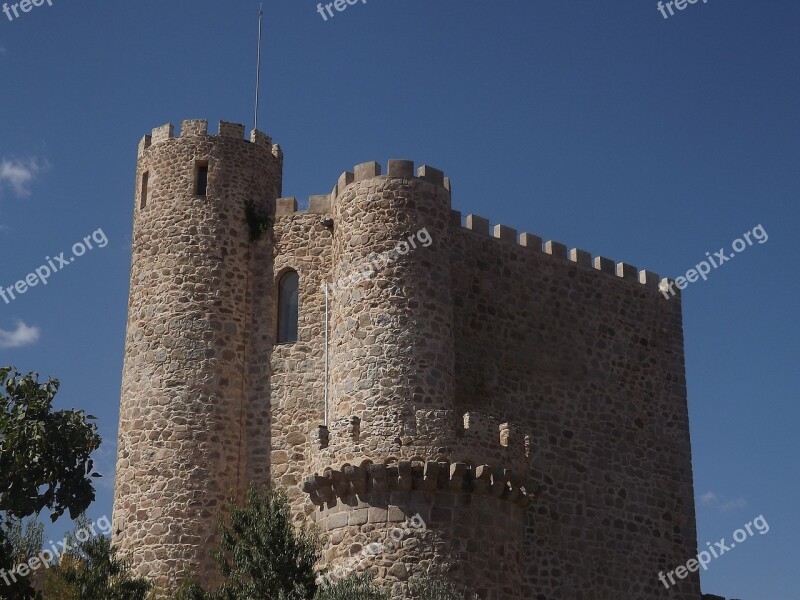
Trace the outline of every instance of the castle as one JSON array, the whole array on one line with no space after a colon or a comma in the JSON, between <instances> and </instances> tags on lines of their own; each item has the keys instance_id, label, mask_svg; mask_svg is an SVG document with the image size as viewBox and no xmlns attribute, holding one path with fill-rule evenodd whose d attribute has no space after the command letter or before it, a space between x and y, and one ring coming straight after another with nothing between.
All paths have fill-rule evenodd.
<instances>
[{"instance_id":1,"label":"castle","mask_svg":"<svg viewBox=\"0 0 800 600\"><path fill-rule=\"evenodd\" d=\"M296 199L282 197L282 151L266 134L222 121L217 135L209 135L206 120L188 120L176 137L170 124L156 129L139 144L135 197L131 281L122 388L113 541L132 556L139 572L170 586L187 570L210 575L218 512L231 491L241 496L249 483L273 481L287 490L296 517L317 525L326 536L325 564L348 569L354 555L400 598L409 598L409 578L430 571L464 585L485 600L699 600L699 574L690 573L667 590L657 575L684 563L697 552L680 296L665 300L657 275L537 236L451 210L451 184L440 170L403 160L364 163L341 175L330 194L310 197L307 211L298 211ZM395 544L392 532L415 516L426 526L405 529ZM364 549L380 543L380 552L365 554Z\"/></svg>"}]
</instances>

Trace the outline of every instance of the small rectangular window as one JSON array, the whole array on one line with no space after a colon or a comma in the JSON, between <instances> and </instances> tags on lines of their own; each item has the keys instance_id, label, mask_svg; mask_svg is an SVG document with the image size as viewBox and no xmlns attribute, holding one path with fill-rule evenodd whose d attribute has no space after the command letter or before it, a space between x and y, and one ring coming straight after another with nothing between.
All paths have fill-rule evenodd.
<instances>
[{"instance_id":1,"label":"small rectangular window","mask_svg":"<svg viewBox=\"0 0 800 600\"><path fill-rule=\"evenodd\" d=\"M278 288L278 323L277 342L280 344L293 343L298 341L298 319L299 313L298 306L299 284L299 274L295 271L289 270L280 277Z\"/></svg>"},{"instance_id":2,"label":"small rectangular window","mask_svg":"<svg viewBox=\"0 0 800 600\"><path fill-rule=\"evenodd\" d=\"M142 209L146 207L148 199L148 192L149 172L142 173L140 192L140 208Z\"/></svg>"},{"instance_id":3,"label":"small rectangular window","mask_svg":"<svg viewBox=\"0 0 800 600\"><path fill-rule=\"evenodd\" d=\"M196 195L203 196L207 196L208 174L208 163L198 163L196 169L196 189L195 191Z\"/></svg>"}]
</instances>

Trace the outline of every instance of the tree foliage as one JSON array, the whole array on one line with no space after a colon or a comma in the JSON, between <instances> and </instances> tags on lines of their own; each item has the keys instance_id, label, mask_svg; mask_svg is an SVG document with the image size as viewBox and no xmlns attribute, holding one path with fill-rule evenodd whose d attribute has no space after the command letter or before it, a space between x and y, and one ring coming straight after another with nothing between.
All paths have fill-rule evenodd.
<instances>
[{"instance_id":1,"label":"tree foliage","mask_svg":"<svg viewBox=\"0 0 800 600\"><path fill-rule=\"evenodd\" d=\"M313 600L389 600L390 594L386 591L382 590L376 586L370 575L366 574L354 575L341 580L332 585L318 588Z\"/></svg>"},{"instance_id":2,"label":"tree foliage","mask_svg":"<svg viewBox=\"0 0 800 600\"><path fill-rule=\"evenodd\" d=\"M316 589L314 566L320 558L320 545L315 535L304 526L297 529L293 523L286 492L273 488L253 485L248 489L244 506L239 507L231 501L228 518L220 525L220 550L215 555L224 582L216 594L218 600L242 600L246 598L256 598L266 600L302 600L312 597Z\"/></svg>"},{"instance_id":3,"label":"tree foliage","mask_svg":"<svg viewBox=\"0 0 800 600\"><path fill-rule=\"evenodd\" d=\"M210 593L207 592L191 578L183 581L178 589L172 597L172 600L212 600L214 596Z\"/></svg>"},{"instance_id":4,"label":"tree foliage","mask_svg":"<svg viewBox=\"0 0 800 600\"><path fill-rule=\"evenodd\" d=\"M83 513L95 498L91 477L97 477L90 456L101 444L93 417L85 415L83 411L67 410L54 411L52 404L59 387L58 381L51 379L41 384L35 374L22 375L12 367L0 368L0 570L10 571L28 556L22 557L13 540L19 538L19 528L24 519L48 510L54 522L66 512L73 518ZM12 600L25 600L37 597L27 578L17 576L11 584L0 586L0 597Z\"/></svg>"},{"instance_id":5,"label":"tree foliage","mask_svg":"<svg viewBox=\"0 0 800 600\"><path fill-rule=\"evenodd\" d=\"M147 580L134 576L129 560L119 556L116 548L112 546L110 538L102 535L89 534L89 521L83 516L76 523L76 533L67 537L68 550L54 569L54 576L66 585L62 589L62 594L66 591L69 597L58 600L145 600L152 586ZM50 600L52 592L46 597Z\"/></svg>"},{"instance_id":6,"label":"tree foliage","mask_svg":"<svg viewBox=\"0 0 800 600\"><path fill-rule=\"evenodd\" d=\"M28 578L22 577L17 574L13 576L9 574L10 569L14 566L25 562L41 550L43 539L43 525L34 517L26 519L5 518L0 526L0 569L4 569L3 578L0 582L0 598L7 598L11 600L37 598Z\"/></svg>"},{"instance_id":7,"label":"tree foliage","mask_svg":"<svg viewBox=\"0 0 800 600\"><path fill-rule=\"evenodd\" d=\"M332 584L319 586L317 582L324 573L315 571L315 566L321 555L321 544L315 532L303 525L297 526L293 521L286 492L267 486L251 486L241 507L233 501L229 504L227 518L220 522L221 548L215 555L224 582L216 591L208 592L189 578L173 596L174 600L389 600L391 594L375 585L370 574L353 574ZM422 577L413 581L411 587L419 600L464 600L466 594L456 586L443 580Z\"/></svg>"},{"instance_id":8,"label":"tree foliage","mask_svg":"<svg viewBox=\"0 0 800 600\"><path fill-rule=\"evenodd\" d=\"M220 550L214 554L222 577L222 585L215 591L207 591L190 579L185 582L174 596L173 600L328 600L388 600L388 594L381 592L373 583L370 576L352 576L329 586L318 586L315 566L321 555L321 545L315 532L302 525L298 527L293 521L286 492L272 487L251 485L248 490L243 507L230 500L227 518L220 522Z\"/></svg>"},{"instance_id":9,"label":"tree foliage","mask_svg":"<svg viewBox=\"0 0 800 600\"><path fill-rule=\"evenodd\" d=\"M36 555L41 549L43 544L44 528L43 524L34 516L30 518L17 520L12 520L8 529L8 538L17 559L18 560L26 560L30 557Z\"/></svg>"},{"instance_id":10,"label":"tree foliage","mask_svg":"<svg viewBox=\"0 0 800 600\"><path fill-rule=\"evenodd\" d=\"M86 510L96 497L90 477L100 477L94 470L90 456L100 445L101 441L93 417L76 410L53 410L53 400L59 388L59 381L51 379L42 385L35 374L22 375L11 368L1 368L0 373L0 512L11 518L21 519L48 509L54 522L67 511L73 519Z\"/></svg>"},{"instance_id":11,"label":"tree foliage","mask_svg":"<svg viewBox=\"0 0 800 600\"><path fill-rule=\"evenodd\" d=\"M451 582L444 579L434 578L427 576L423 576L412 581L411 588L414 595L422 600L463 600L468 597L472 600L479 600L477 595L467 596L465 591Z\"/></svg>"}]
</instances>

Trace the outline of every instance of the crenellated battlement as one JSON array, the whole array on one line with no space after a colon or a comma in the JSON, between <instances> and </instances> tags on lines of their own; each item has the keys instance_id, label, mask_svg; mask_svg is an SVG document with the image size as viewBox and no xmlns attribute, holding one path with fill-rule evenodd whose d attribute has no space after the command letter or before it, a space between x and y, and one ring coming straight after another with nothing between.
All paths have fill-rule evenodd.
<instances>
[{"instance_id":1,"label":"crenellated battlement","mask_svg":"<svg viewBox=\"0 0 800 600\"><path fill-rule=\"evenodd\" d=\"M277 198L276 202L276 217L284 217L293 215L312 214L327 214L332 212L332 203L330 194L314 195L309 197L307 210L298 210L298 202L296 197Z\"/></svg>"},{"instance_id":2,"label":"crenellated battlement","mask_svg":"<svg viewBox=\"0 0 800 600\"><path fill-rule=\"evenodd\" d=\"M567 261L635 283L638 283L655 292L662 293L662 289L669 286L671 280L648 270L639 270L632 265L612 260L601 256L592 257L590 252L577 248L569 248L565 244L551 240L543 241L542 237L526 232L520 233L514 228L500 224L491 227L488 219L470 213L463 219L461 212L452 210L452 223L454 227L460 227L476 234L493 238L502 243L515 244L552 257L556 259Z\"/></svg>"},{"instance_id":3,"label":"crenellated battlement","mask_svg":"<svg viewBox=\"0 0 800 600\"><path fill-rule=\"evenodd\" d=\"M649 270L639 270L635 266L600 256L594 256L588 251L578 248L570 248L565 244L552 240L545 240L541 237L527 232L518 233L517 229L503 224L491 225L489 219L471 213L463 217L460 211L452 210L452 226L507 243L525 247L553 258L570 262L634 283L638 283L655 292L663 294L662 290L668 289L673 280L664 278ZM278 198L276 208L276 217L284 217L298 214L331 214L336 200L345 188L355 183L376 178L399 178L408 180L417 179L441 186L451 193L451 181L441 170L425 165L416 169L413 160L388 160L386 175L379 163L372 161L356 165L353 170L342 173L331 193L310 196L307 210L299 211L297 199L293 197ZM196 128L194 121L185 121L183 126L191 132ZM153 133L153 140L157 135L158 127ZM675 287L678 298L681 292Z\"/></svg>"},{"instance_id":4,"label":"crenellated battlement","mask_svg":"<svg viewBox=\"0 0 800 600\"><path fill-rule=\"evenodd\" d=\"M487 414L473 411L463 414L463 427L457 430L456 435L464 442L486 448L498 447L506 449L507 453L516 459L523 456L529 459L530 455L530 437L524 433L521 428Z\"/></svg>"},{"instance_id":5,"label":"crenellated battlement","mask_svg":"<svg viewBox=\"0 0 800 600\"><path fill-rule=\"evenodd\" d=\"M217 135L208 134L208 121L203 119L182 120L178 138L202 137L209 138L224 138L245 140L245 125L224 121L219 121ZM138 149L138 156L141 157L146 150L151 147L172 139L176 139L174 132L174 127L170 122L153 129L150 135L145 135L140 141ZM252 130L248 141L254 145L270 148L274 156L282 159L282 151L279 145L273 143L270 136L258 130Z\"/></svg>"},{"instance_id":6,"label":"crenellated battlement","mask_svg":"<svg viewBox=\"0 0 800 600\"><path fill-rule=\"evenodd\" d=\"M394 492L423 492L464 493L491 496L526 507L531 503L533 496L521 474L512 470L488 465L472 466L464 462L428 461L401 461L382 464L365 461L360 465L344 464L340 469L326 468L321 475L317 474L306 477L301 487L315 505L321 506L334 503L337 498L345 499L356 496Z\"/></svg>"},{"instance_id":7,"label":"crenellated battlement","mask_svg":"<svg viewBox=\"0 0 800 600\"><path fill-rule=\"evenodd\" d=\"M481 412L454 413L449 410L419 410L407 415L402 424L403 433L397 439L397 446L376 451L371 439L376 435L383 439L392 437L385 432L376 431L376 422L353 415L333 420L326 426L319 426L311 432L311 438L325 463L335 457L346 458L352 453L363 454L370 459L387 455L392 460L415 457L420 460L429 460L454 462L459 461L472 465L487 465L499 468L507 468L516 472L527 473L531 465L531 436L522 428L503 419Z\"/></svg>"},{"instance_id":8,"label":"crenellated battlement","mask_svg":"<svg viewBox=\"0 0 800 600\"><path fill-rule=\"evenodd\" d=\"M372 161L359 164L355 166L353 171L347 171L341 174L335 186L330 195L332 202L351 184L370 179L381 178L398 178L408 180L418 179L445 188L449 193L451 189L450 179L446 177L443 171L424 164L415 170L415 161L390 159L388 163L386 175L382 174L382 168L379 163Z\"/></svg>"}]
</instances>

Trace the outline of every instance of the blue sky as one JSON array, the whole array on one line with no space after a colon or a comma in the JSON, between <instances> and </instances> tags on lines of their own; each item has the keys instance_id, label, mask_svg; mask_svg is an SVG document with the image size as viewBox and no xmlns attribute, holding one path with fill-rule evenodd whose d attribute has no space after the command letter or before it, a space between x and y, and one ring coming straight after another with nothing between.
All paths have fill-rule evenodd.
<instances>
[{"instance_id":1,"label":"blue sky","mask_svg":"<svg viewBox=\"0 0 800 600\"><path fill-rule=\"evenodd\" d=\"M795 564L800 540L798 427L798 267L794 242L800 222L800 83L800 4L792 0L707 0L664 19L653 0L578 1L368 0L324 21L311 0L269 0L266 9L261 125L285 151L284 194L301 198L330 191L340 173L363 161L409 158L441 168L452 178L454 208L675 278L760 224L770 239L751 246L684 292L686 351L700 544L718 541L762 513L771 528L713 562L703 577L705 591L750 600L800 599L800 577ZM141 136L157 125L189 118L224 119L252 125L257 1L226 3L197 0L116 2L53 0L10 21L0 12L0 284L5 288L100 228L108 240L8 304L0 300L0 362L61 379L60 405L84 408L97 416L105 442L98 458L106 477L90 514L110 516L115 442L127 298L136 147ZM58 537L69 524L59 522L47 532Z\"/></svg>"}]
</instances>

